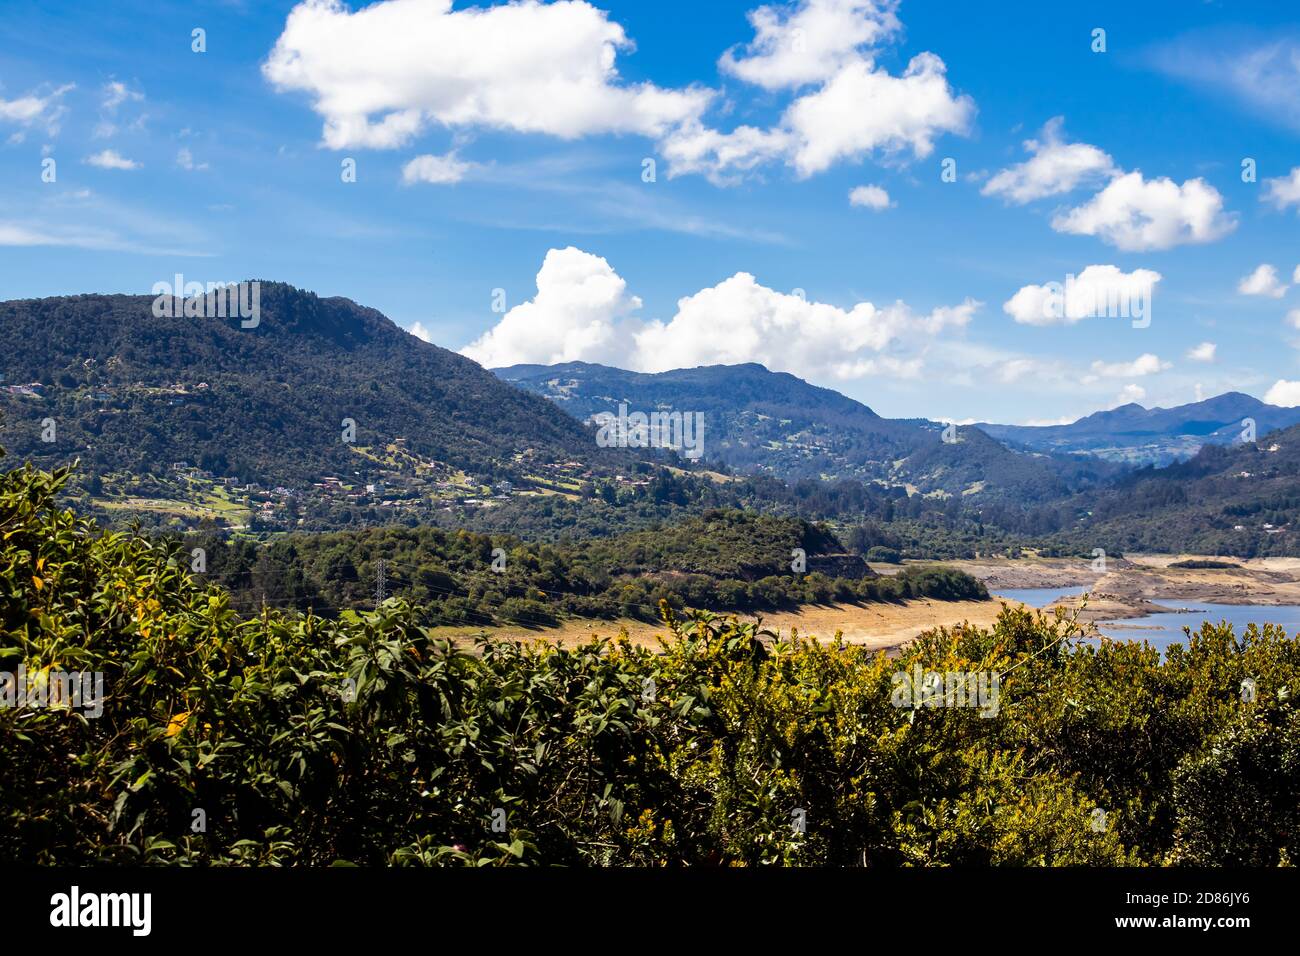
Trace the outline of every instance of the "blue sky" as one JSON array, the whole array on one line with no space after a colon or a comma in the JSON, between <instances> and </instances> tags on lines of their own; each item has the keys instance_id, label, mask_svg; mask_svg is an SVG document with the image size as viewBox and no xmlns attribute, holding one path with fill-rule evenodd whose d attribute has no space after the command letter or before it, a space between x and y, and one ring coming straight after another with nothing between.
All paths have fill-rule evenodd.
<instances>
[{"instance_id":1,"label":"blue sky","mask_svg":"<svg viewBox=\"0 0 1300 956\"><path fill-rule=\"evenodd\" d=\"M1001 4L991 13L953 2L809 0L787 5L666 1L471 6L436 0L392 0L384 4L7 2L0 26L0 299L108 291L142 293L179 272L191 280L275 279L371 305L432 341L488 363L584 359L645 370L752 359L840 390L889 415L1016 422L1067 420L1129 399L1170 406L1232 389L1300 405L1300 16L1273 2ZM1090 277L1088 288L1151 294L1147 327L1051 298L1068 276ZM1242 181L1245 158L1255 161L1255 182ZM194 29L204 30L205 52L192 51Z\"/></svg>"}]
</instances>

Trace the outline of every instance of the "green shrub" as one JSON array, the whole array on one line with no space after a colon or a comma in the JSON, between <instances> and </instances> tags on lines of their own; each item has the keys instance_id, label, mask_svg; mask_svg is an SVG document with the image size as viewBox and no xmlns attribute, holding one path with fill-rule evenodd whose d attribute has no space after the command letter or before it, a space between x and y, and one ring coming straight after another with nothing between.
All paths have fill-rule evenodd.
<instances>
[{"instance_id":1,"label":"green shrub","mask_svg":"<svg viewBox=\"0 0 1300 956\"><path fill-rule=\"evenodd\" d=\"M335 620L269 610L245 619L170 546L130 533L107 534L54 504L66 476L22 468L0 477L0 671L103 671L106 693L99 718L63 709L0 708L0 862L63 864L324 864L813 865L1065 865L1279 863L1296 858L1299 735L1293 692L1300 684L1297 644L1274 629L1204 628L1164 656L1138 644L1080 641L1071 621L1007 608L993 628L958 627L926 633L894 659L859 646L776 639L753 624L697 612L680 618L663 604L667 642L659 652L603 639L570 649L489 639L462 649L432 635L420 610L398 600ZM920 671L997 674L996 713L898 700L898 676ZM900 586L945 579L937 569L907 569Z\"/></svg>"}]
</instances>

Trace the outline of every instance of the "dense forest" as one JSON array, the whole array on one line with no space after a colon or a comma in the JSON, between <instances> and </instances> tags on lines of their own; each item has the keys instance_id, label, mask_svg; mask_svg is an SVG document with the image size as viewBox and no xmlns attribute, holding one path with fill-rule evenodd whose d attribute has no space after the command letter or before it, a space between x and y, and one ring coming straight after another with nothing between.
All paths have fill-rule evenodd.
<instances>
[{"instance_id":1,"label":"dense forest","mask_svg":"<svg viewBox=\"0 0 1300 956\"><path fill-rule=\"evenodd\" d=\"M374 606L381 579L385 594L405 598L417 607L425 623L486 625L508 622L537 627L554 626L562 617L658 619L661 607L759 611L809 603L898 600L925 596L948 600L988 598L984 586L964 573L941 567L911 566L889 577L876 576L863 560L822 561L825 556L843 553L843 546L828 530L799 519L717 510L675 524L577 544L532 544L514 537L425 527L286 536L265 544L200 537L184 540L184 550L202 549L208 579L227 587L236 608L250 612L263 606L290 607L332 616L343 610Z\"/></svg>"},{"instance_id":2,"label":"dense forest","mask_svg":"<svg viewBox=\"0 0 1300 956\"><path fill-rule=\"evenodd\" d=\"M895 659L857 647L781 638L725 616L664 614L671 641L659 652L601 639L570 650L493 639L462 651L435 637L405 599L341 620L271 609L242 617L223 589L192 575L174 544L128 532L107 533L58 505L58 491L69 475L22 467L0 476L0 669L23 676L27 706L0 707L0 861L46 864L391 865L1116 865L1271 866L1291 864L1300 850L1300 709L1300 648L1277 630L1205 626L1163 655L1143 643L1083 641L1071 621L1008 609L993 628L960 627L924 635ZM956 697L924 692L931 674L982 674L996 691L972 708ZM78 698L65 693L70 672L101 675L101 693Z\"/></svg>"}]
</instances>

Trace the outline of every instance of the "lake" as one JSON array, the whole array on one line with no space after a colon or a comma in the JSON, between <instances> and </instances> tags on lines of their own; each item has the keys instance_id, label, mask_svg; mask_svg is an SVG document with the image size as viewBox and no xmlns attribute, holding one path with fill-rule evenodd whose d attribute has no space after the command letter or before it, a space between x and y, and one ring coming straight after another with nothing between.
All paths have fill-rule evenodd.
<instances>
[{"instance_id":1,"label":"lake","mask_svg":"<svg viewBox=\"0 0 1300 956\"><path fill-rule=\"evenodd\" d=\"M1139 618L1098 622L1097 627L1102 634L1114 639L1146 641L1163 651L1172 643L1185 643L1184 626L1197 630L1206 620L1216 624L1225 621L1233 626L1234 632L1240 635L1250 623L1280 625L1292 637L1300 632L1300 605L1227 605L1188 599L1178 600L1157 600L1152 603L1172 609L1166 613L1156 613ZM1089 587L1007 589L995 592L995 597L1019 601L1031 607L1041 609L1064 597L1075 597L1089 591Z\"/></svg>"},{"instance_id":2,"label":"lake","mask_svg":"<svg viewBox=\"0 0 1300 956\"><path fill-rule=\"evenodd\" d=\"M995 598L1003 598L1009 601L1018 601L1035 608L1041 609L1064 597L1074 597L1082 594L1089 590L1085 585L1074 587L1003 589L993 592Z\"/></svg>"},{"instance_id":3,"label":"lake","mask_svg":"<svg viewBox=\"0 0 1300 956\"><path fill-rule=\"evenodd\" d=\"M1162 600L1152 602L1173 609L1166 613L1156 613L1140 618L1109 622L1098 622L1098 629L1109 638L1146 641L1162 650L1172 643L1187 643L1182 627L1186 626L1195 631L1207 620L1215 624L1226 622L1232 625L1236 634L1242 634L1250 622L1262 626L1267 623L1281 626L1293 637L1300 629L1300 605L1228 605L1189 600L1177 601ZM1176 610L1190 607L1191 611Z\"/></svg>"}]
</instances>

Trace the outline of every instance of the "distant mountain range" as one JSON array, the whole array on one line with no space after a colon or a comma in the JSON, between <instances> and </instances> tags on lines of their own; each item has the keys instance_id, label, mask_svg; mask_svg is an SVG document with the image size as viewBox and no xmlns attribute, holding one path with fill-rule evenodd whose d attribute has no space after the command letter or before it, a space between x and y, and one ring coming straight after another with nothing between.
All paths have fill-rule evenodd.
<instances>
[{"instance_id":1,"label":"distant mountain range","mask_svg":"<svg viewBox=\"0 0 1300 956\"><path fill-rule=\"evenodd\" d=\"M1063 453L1085 453L1116 462L1132 464L1166 464L1191 457L1205 444L1225 445L1240 441L1250 419L1258 436L1300 423L1300 408L1274 407L1244 393L1230 392L1203 401L1170 408L1147 408L1131 403L1110 410L1097 412L1070 424L1046 426L1023 426L980 423L976 427L1012 446L1035 451Z\"/></svg>"},{"instance_id":2,"label":"distant mountain range","mask_svg":"<svg viewBox=\"0 0 1300 956\"><path fill-rule=\"evenodd\" d=\"M1064 426L949 426L921 419L886 419L856 400L756 364L702 367L647 375L589 363L485 369L454 352L420 341L376 311L342 298L324 298L280 283L262 282L258 325L244 329L239 319L155 316L152 296L86 295L0 303L0 442L7 450L6 468L28 459L44 467L82 460L72 494L99 515L141 515L172 528L204 522L256 531L322 530L359 524L475 521L574 529L625 527L631 501L641 527L672 510L773 502L794 512L900 514L931 528L933 516L947 516L952 534L981 535L980 521L1023 535L1097 533L1121 546L1182 546L1203 527L1210 543L1245 534L1252 549L1287 544L1276 535L1300 502L1292 493L1300 428L1300 410L1275 408L1238 392L1176 409L1116 408ZM705 423L702 464L689 464L662 450L602 446L591 420L624 405L631 411L700 412ZM699 473L709 467L781 481L735 482ZM1225 448L1241 438L1243 419L1253 419L1259 445ZM1189 457L1170 468L1127 468L1122 465ZM679 465L694 475L655 470L655 463Z\"/></svg>"},{"instance_id":3,"label":"distant mountain range","mask_svg":"<svg viewBox=\"0 0 1300 956\"><path fill-rule=\"evenodd\" d=\"M551 366L519 365L494 370L502 379L548 399L584 423L627 404L629 410L702 412L706 423L704 457L742 472L767 473L788 480L849 478L880 481L923 493L939 492L957 496L1005 496L1032 502L1055 497L1108 478L1116 470L1102 462L1013 451L976 429L963 427L947 433L954 441L944 441L944 424L921 420L885 420L867 406L830 389L816 387L788 373L775 373L758 364L701 367L653 374L631 372L597 364L574 362Z\"/></svg>"},{"instance_id":4,"label":"distant mountain range","mask_svg":"<svg viewBox=\"0 0 1300 956\"><path fill-rule=\"evenodd\" d=\"M743 471L766 471L786 477L863 477L904 480L926 490L971 491L962 479L987 480L971 471L967 453L958 462L939 448L937 456L911 457L938 442L944 425L922 419L884 419L865 405L832 390L814 386L790 374L770 372L761 365L711 366L648 374L581 362L552 365L518 365L494 370L499 377L549 399L582 421L616 409L620 401L639 409L703 410L712 430L708 456ZM974 428L1017 451L1060 456L1086 455L1116 465L1164 465L1190 458L1205 444L1227 445L1241 440L1246 420L1253 421L1257 436L1300 423L1300 408L1275 407L1243 393L1230 392L1210 399L1167 409L1128 404L1061 425L1029 426L979 423L958 432L974 441ZM1041 474L1056 474L1070 484L1097 476L1087 468L1082 476L1059 459L1041 462ZM995 452L981 451L985 465L997 469Z\"/></svg>"}]
</instances>

